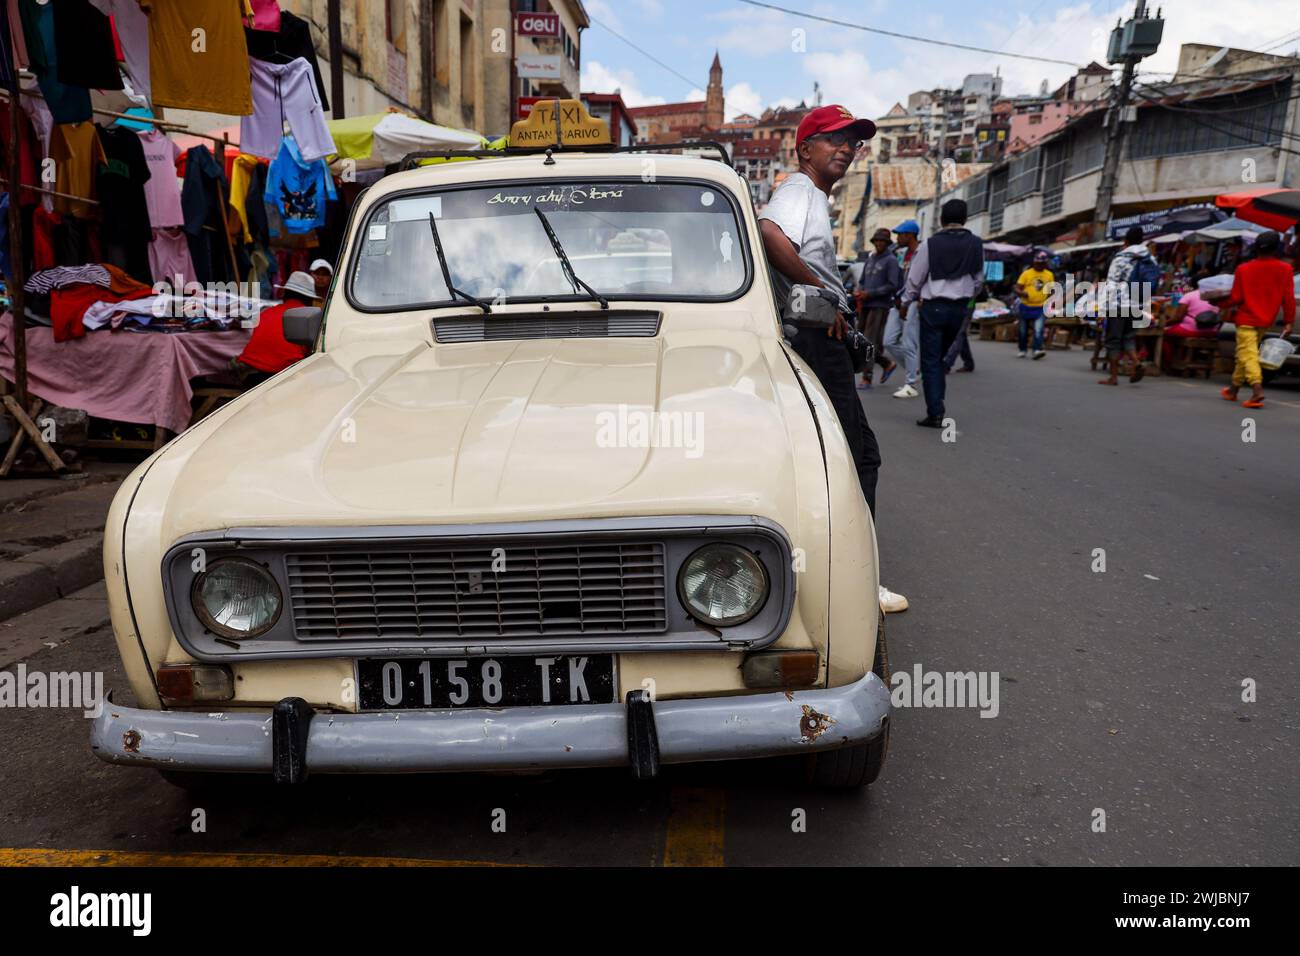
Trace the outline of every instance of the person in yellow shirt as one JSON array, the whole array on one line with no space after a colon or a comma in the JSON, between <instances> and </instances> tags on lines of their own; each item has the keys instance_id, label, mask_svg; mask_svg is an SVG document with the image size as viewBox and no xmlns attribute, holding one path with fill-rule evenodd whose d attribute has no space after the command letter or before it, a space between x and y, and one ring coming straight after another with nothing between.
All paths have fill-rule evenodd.
<instances>
[{"instance_id":1,"label":"person in yellow shirt","mask_svg":"<svg viewBox=\"0 0 1300 956\"><path fill-rule=\"evenodd\" d=\"M1046 354L1043 348L1045 325L1044 305L1050 293L1054 275L1048 268L1049 254L1044 250L1040 250L1034 255L1032 264L1021 273L1015 285L1015 291L1020 300L1018 331L1019 358L1026 357L1029 324L1033 323L1033 359L1040 359Z\"/></svg>"}]
</instances>

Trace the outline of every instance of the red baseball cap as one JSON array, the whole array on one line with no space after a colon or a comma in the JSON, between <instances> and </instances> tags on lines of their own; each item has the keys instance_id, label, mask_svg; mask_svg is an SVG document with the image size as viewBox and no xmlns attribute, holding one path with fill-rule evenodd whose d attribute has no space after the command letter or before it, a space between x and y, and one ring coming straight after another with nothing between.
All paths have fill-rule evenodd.
<instances>
[{"instance_id":1,"label":"red baseball cap","mask_svg":"<svg viewBox=\"0 0 1300 956\"><path fill-rule=\"evenodd\" d=\"M799 125L796 135L796 147L811 135L851 128L863 139L871 139L876 131L876 126L870 119L856 118L844 106L833 104L814 109L807 113Z\"/></svg>"}]
</instances>

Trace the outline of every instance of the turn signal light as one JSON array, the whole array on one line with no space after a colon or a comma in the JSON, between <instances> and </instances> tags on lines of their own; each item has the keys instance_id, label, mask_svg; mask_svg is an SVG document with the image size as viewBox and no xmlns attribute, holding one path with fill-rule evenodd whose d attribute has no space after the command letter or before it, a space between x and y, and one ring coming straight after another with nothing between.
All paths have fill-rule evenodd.
<instances>
[{"instance_id":1,"label":"turn signal light","mask_svg":"<svg viewBox=\"0 0 1300 956\"><path fill-rule=\"evenodd\" d=\"M745 685L750 688L795 687L808 687L816 685L820 672L820 656L817 650L800 650L796 651L772 651L755 653L747 656L742 666L742 674Z\"/></svg>"},{"instance_id":2,"label":"turn signal light","mask_svg":"<svg viewBox=\"0 0 1300 956\"><path fill-rule=\"evenodd\" d=\"M169 664L160 668L157 675L158 690L165 703L181 705L209 701L228 701L234 698L233 677L228 667L218 665L184 664Z\"/></svg>"}]
</instances>

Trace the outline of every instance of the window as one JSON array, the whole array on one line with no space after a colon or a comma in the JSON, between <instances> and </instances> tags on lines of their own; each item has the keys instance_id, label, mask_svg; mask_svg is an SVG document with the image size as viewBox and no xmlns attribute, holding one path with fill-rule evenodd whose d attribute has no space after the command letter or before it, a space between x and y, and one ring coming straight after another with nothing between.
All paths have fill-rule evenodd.
<instances>
[{"instance_id":1,"label":"window","mask_svg":"<svg viewBox=\"0 0 1300 956\"><path fill-rule=\"evenodd\" d=\"M1038 187L1038 175L1040 166L1041 150L1033 149L1012 159L1010 163L1007 187L1007 200L1013 200L1034 192Z\"/></svg>"},{"instance_id":2,"label":"window","mask_svg":"<svg viewBox=\"0 0 1300 956\"><path fill-rule=\"evenodd\" d=\"M1285 128L1291 85L1288 81L1268 89L1235 96L1190 101L1182 105L1188 110L1195 109L1197 113L1185 112L1153 106L1139 109L1137 122L1129 137L1130 157L1136 159L1175 154L1276 145L1281 144Z\"/></svg>"},{"instance_id":3,"label":"window","mask_svg":"<svg viewBox=\"0 0 1300 956\"><path fill-rule=\"evenodd\" d=\"M399 52L406 53L406 46L405 28L406 22L404 0L385 0L386 8L386 17L387 39Z\"/></svg>"},{"instance_id":4,"label":"window","mask_svg":"<svg viewBox=\"0 0 1300 956\"><path fill-rule=\"evenodd\" d=\"M462 12L460 16L459 28L460 36L460 90L462 106L472 109L477 98L475 76L476 52L474 42L474 22Z\"/></svg>"},{"instance_id":5,"label":"window","mask_svg":"<svg viewBox=\"0 0 1300 956\"><path fill-rule=\"evenodd\" d=\"M1029 115L1028 120L1028 125L1041 125L1042 119L1042 113L1037 113Z\"/></svg>"},{"instance_id":6,"label":"window","mask_svg":"<svg viewBox=\"0 0 1300 956\"><path fill-rule=\"evenodd\" d=\"M387 312L454 304L438 267L429 216L434 216L454 286L474 296L532 302L586 297L569 283L533 207L543 209L578 276L607 296L642 299L675 296L728 298L745 285L748 259L745 237L728 194L706 183L645 183L638 180L548 181L410 193L377 203L356 235L350 286L351 301L363 308Z\"/></svg>"},{"instance_id":7,"label":"window","mask_svg":"<svg viewBox=\"0 0 1300 956\"><path fill-rule=\"evenodd\" d=\"M965 197L968 207L968 217L984 212L987 207L987 196L988 176L983 176L967 183L965 187Z\"/></svg>"},{"instance_id":8,"label":"window","mask_svg":"<svg viewBox=\"0 0 1300 956\"><path fill-rule=\"evenodd\" d=\"M1099 123L1086 130L1076 130L1069 143L1066 178L1076 176L1100 167L1104 164L1105 150L1105 130Z\"/></svg>"}]
</instances>

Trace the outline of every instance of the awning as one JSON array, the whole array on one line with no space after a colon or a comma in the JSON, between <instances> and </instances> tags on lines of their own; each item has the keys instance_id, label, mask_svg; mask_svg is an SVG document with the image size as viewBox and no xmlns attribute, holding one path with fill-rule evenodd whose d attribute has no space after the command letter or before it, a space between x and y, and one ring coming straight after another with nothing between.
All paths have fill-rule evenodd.
<instances>
[{"instance_id":1,"label":"awning","mask_svg":"<svg viewBox=\"0 0 1300 956\"><path fill-rule=\"evenodd\" d=\"M1062 255L1066 255L1077 252L1095 251L1120 247L1123 243L1119 241L1100 241L1077 246L1072 246L1065 243L1054 243L1048 248L1052 251Z\"/></svg>"},{"instance_id":2,"label":"awning","mask_svg":"<svg viewBox=\"0 0 1300 956\"><path fill-rule=\"evenodd\" d=\"M1300 190L1280 188L1275 186L1264 186L1216 196L1216 204L1221 208L1232 210L1237 217L1270 229L1284 231L1296 225L1300 218ZM1216 228L1223 227L1221 222Z\"/></svg>"}]
</instances>

